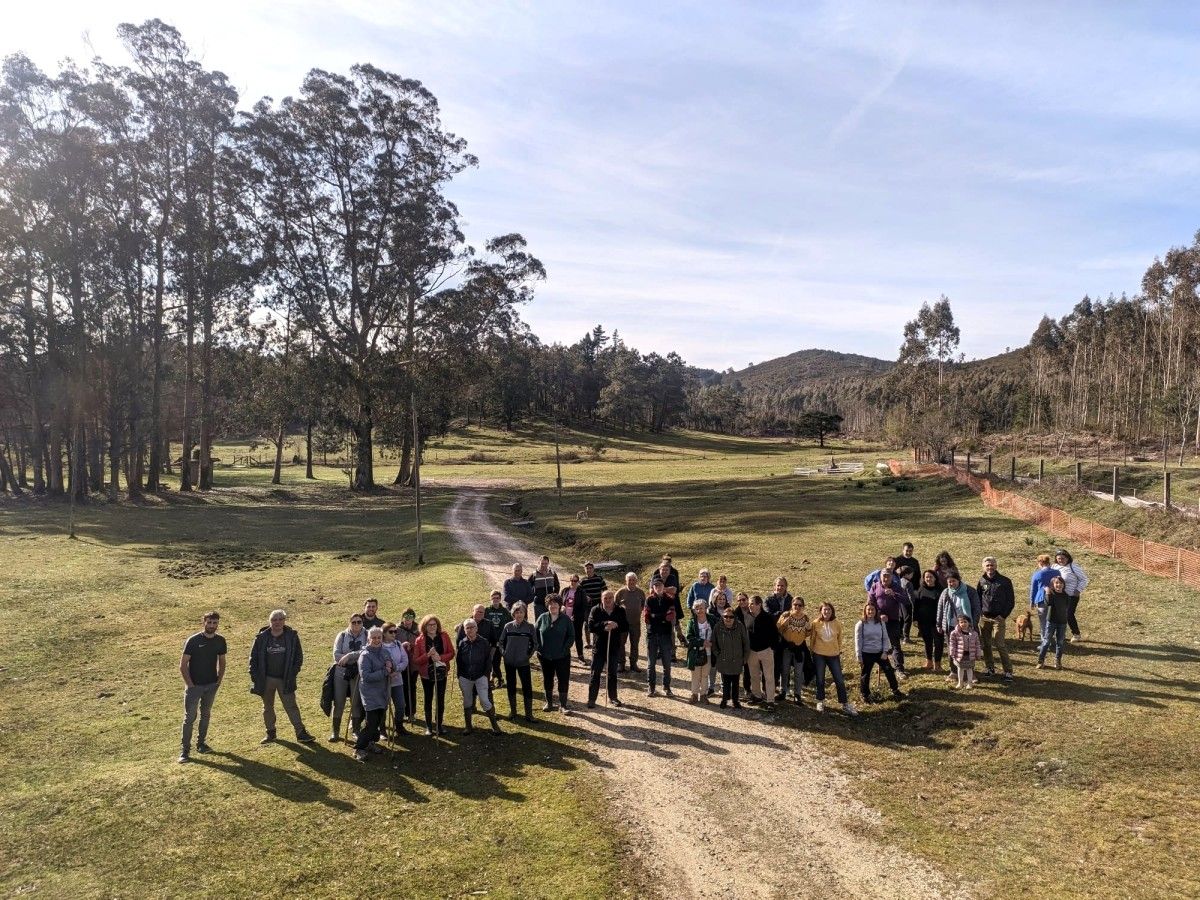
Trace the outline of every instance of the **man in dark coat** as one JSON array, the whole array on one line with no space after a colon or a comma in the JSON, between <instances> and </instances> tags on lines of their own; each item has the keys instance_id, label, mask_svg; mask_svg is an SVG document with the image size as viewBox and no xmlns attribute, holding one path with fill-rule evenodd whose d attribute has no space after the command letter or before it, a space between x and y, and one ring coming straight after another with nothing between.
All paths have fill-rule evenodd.
<instances>
[{"instance_id":1,"label":"man in dark coat","mask_svg":"<svg viewBox=\"0 0 1200 900\"><path fill-rule=\"evenodd\" d=\"M1012 613L1016 602L1012 581L998 571L996 558L989 556L983 562L983 573L977 584L981 607L981 614L979 622L979 634L986 667L985 675L995 676L993 648L999 653L1005 682L1013 680L1013 671L1006 645L1005 633L1007 619Z\"/></svg>"},{"instance_id":2,"label":"man in dark coat","mask_svg":"<svg viewBox=\"0 0 1200 900\"><path fill-rule=\"evenodd\" d=\"M628 632L628 624L624 608L616 604L614 591L606 590L602 593L599 605L592 608L589 614L588 628L593 638L593 649L588 699L588 708L595 708L602 674L607 670L607 695L611 704L618 707L623 705L617 695L617 667L624 634Z\"/></svg>"},{"instance_id":3,"label":"man in dark coat","mask_svg":"<svg viewBox=\"0 0 1200 900\"><path fill-rule=\"evenodd\" d=\"M278 608L271 613L268 625L258 632L250 654L249 672L252 683L251 692L262 697L264 722L266 734L261 743L266 744L276 741L276 727L275 698L277 694L295 731L297 740L306 743L316 740L304 727L295 695L298 675L303 663L303 652L298 634L286 624L287 612Z\"/></svg>"}]
</instances>

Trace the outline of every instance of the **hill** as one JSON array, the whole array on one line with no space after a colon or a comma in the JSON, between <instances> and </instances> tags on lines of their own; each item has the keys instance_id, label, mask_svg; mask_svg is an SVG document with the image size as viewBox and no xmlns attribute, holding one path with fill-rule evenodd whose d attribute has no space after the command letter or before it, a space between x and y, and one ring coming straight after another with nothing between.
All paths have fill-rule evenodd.
<instances>
[{"instance_id":1,"label":"hill","mask_svg":"<svg viewBox=\"0 0 1200 900\"><path fill-rule=\"evenodd\" d=\"M760 388L780 389L815 380L833 380L856 377L872 377L884 374L894 366L895 362L859 355L814 348L800 351L750 366L742 370L726 374L723 379L728 383L739 383L747 392Z\"/></svg>"}]
</instances>

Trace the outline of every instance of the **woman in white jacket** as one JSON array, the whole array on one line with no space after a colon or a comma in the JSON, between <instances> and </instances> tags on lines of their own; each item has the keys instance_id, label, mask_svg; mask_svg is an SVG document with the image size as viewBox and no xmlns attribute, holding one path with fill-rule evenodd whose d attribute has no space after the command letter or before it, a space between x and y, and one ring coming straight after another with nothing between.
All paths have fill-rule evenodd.
<instances>
[{"instance_id":1,"label":"woman in white jacket","mask_svg":"<svg viewBox=\"0 0 1200 900\"><path fill-rule=\"evenodd\" d=\"M1056 562L1055 567L1064 580L1069 601L1068 610L1068 626L1071 633L1070 641L1075 642L1082 639L1079 625L1076 616L1076 611L1080 600L1080 596L1089 584L1089 578L1079 565L1074 563L1071 554L1065 549L1061 548L1056 551Z\"/></svg>"}]
</instances>

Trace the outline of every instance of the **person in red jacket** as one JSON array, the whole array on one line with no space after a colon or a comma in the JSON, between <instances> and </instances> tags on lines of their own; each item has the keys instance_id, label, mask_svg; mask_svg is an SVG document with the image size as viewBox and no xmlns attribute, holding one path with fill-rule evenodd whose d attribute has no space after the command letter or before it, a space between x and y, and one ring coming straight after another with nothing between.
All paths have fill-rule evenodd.
<instances>
[{"instance_id":1,"label":"person in red jacket","mask_svg":"<svg viewBox=\"0 0 1200 900\"><path fill-rule=\"evenodd\" d=\"M434 700L436 695L436 734L443 735L447 733L443 723L448 666L455 654L453 642L442 629L440 619L433 615L426 615L421 621L419 635L413 645L412 663L420 676L424 691L425 736L434 735Z\"/></svg>"}]
</instances>

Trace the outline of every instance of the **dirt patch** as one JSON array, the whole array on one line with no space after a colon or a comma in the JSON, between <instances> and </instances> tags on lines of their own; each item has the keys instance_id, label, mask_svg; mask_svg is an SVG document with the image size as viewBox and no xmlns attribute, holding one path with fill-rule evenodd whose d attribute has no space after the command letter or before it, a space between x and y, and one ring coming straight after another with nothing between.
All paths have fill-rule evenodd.
<instances>
[{"instance_id":1,"label":"dirt patch","mask_svg":"<svg viewBox=\"0 0 1200 900\"><path fill-rule=\"evenodd\" d=\"M213 547L208 548L173 551L163 555L158 564L159 573L169 578L180 579L189 579L224 574L229 572L260 571L289 567L313 559L312 554L294 554L249 550L231 547Z\"/></svg>"},{"instance_id":2,"label":"dirt patch","mask_svg":"<svg viewBox=\"0 0 1200 900\"><path fill-rule=\"evenodd\" d=\"M927 862L904 851L901 844L882 835L879 814L852 797L849 781L833 760L801 732L750 710L729 714L712 705L691 705L680 699L645 698L643 681L627 679L621 685L624 708L583 710L569 719L595 751L613 764L604 770L609 811L633 838L628 849L638 866L659 880L649 893L683 897L718 898L778 898L809 894L889 898L935 898L966 895ZM513 561L530 566L540 555L494 525L485 508L485 494L463 490L447 513L448 530L496 585L509 576ZM679 665L672 673L676 695L687 698L686 669ZM722 835L737 835L736 864L721 850ZM574 669L572 694L577 700L583 696L584 670ZM786 848L804 848L783 865L779 863Z\"/></svg>"}]
</instances>

